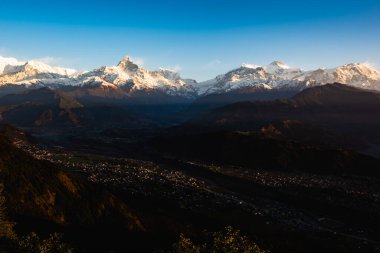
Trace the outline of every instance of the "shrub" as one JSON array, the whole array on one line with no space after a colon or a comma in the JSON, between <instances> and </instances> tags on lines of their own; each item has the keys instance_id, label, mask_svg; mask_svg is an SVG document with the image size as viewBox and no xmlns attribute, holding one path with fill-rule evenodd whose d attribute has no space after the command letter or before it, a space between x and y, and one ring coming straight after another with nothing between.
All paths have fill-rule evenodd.
<instances>
[{"instance_id":1,"label":"shrub","mask_svg":"<svg viewBox=\"0 0 380 253\"><path fill-rule=\"evenodd\" d=\"M218 232L210 233L206 235L206 242L198 244L193 242L190 238L188 238L181 234L178 242L173 245L172 253L177 253L266 253L266 251L261 249L255 242L251 241L247 236L241 235L240 231L229 226L223 230Z\"/></svg>"}]
</instances>

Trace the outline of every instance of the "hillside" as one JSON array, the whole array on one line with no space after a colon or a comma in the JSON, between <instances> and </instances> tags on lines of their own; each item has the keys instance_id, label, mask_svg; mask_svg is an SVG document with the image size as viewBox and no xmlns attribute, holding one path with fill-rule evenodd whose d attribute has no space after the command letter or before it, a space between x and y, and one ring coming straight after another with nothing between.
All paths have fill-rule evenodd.
<instances>
[{"instance_id":1,"label":"hillside","mask_svg":"<svg viewBox=\"0 0 380 253\"><path fill-rule=\"evenodd\" d=\"M68 91L58 90L54 90L47 88L39 88L41 89L29 90L15 94L9 94L0 98L0 122L14 125L20 127L43 129L57 129L77 127L97 128L109 125L122 125L131 127L142 126L152 124L144 114L138 114L133 111L130 106L117 100L115 101L111 98L107 98L103 99L99 98L95 100L84 97L79 99L74 96Z\"/></svg>"},{"instance_id":2,"label":"hillside","mask_svg":"<svg viewBox=\"0 0 380 253\"><path fill-rule=\"evenodd\" d=\"M286 121L297 121L307 125L318 127L339 135L342 134L369 142L369 146L377 145L380 141L378 135L378 128L380 125L380 94L376 92L359 89L336 83L308 89L301 92L292 98L272 101L241 102L222 107L215 110L206 116L194 120L188 123L190 125L194 124L200 128L209 129L227 129L247 131L259 131L262 127L266 127L270 124ZM323 142L323 137L318 138Z\"/></svg>"},{"instance_id":3,"label":"hillside","mask_svg":"<svg viewBox=\"0 0 380 253\"><path fill-rule=\"evenodd\" d=\"M352 173L377 175L378 160L358 153L379 156L380 144L378 132L380 125L380 97L378 92L373 92L346 86L341 84L330 84L323 86L310 88L301 92L292 98L272 101L241 102L218 108L211 112L172 129L166 134L153 139L151 144L159 150L188 159L199 159L210 163L227 164L272 169L278 169L283 168L331 172L343 171Z\"/></svg>"},{"instance_id":4,"label":"hillside","mask_svg":"<svg viewBox=\"0 0 380 253\"><path fill-rule=\"evenodd\" d=\"M16 222L16 231L23 233L35 232L45 234L51 232L63 231L69 239L70 238L81 247L110 247L109 243L106 238L121 237L128 241L133 241L133 234L128 235L129 232L143 232L144 228L139 218L124 201L100 187L92 185L78 175L65 172L49 162L36 160L14 146L4 134L14 133L14 136L20 135L11 128L7 127L2 129L0 137L0 182L4 187L3 194L6 200L7 211L9 216ZM104 241L90 242L93 236L103 237ZM112 231L105 232L107 227L113 227ZM124 230L123 235L116 234Z\"/></svg>"}]
</instances>

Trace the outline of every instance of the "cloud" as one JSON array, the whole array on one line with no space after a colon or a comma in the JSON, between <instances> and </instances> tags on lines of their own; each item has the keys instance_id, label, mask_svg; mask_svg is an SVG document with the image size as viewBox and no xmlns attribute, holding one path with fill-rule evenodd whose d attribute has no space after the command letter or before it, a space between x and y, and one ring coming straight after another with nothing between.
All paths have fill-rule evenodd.
<instances>
[{"instance_id":1,"label":"cloud","mask_svg":"<svg viewBox=\"0 0 380 253\"><path fill-rule=\"evenodd\" d=\"M221 67L222 61L218 59L213 59L215 60L212 60L206 64L204 65L204 69L208 69L215 70L220 68Z\"/></svg>"},{"instance_id":2,"label":"cloud","mask_svg":"<svg viewBox=\"0 0 380 253\"><path fill-rule=\"evenodd\" d=\"M375 69L379 69L377 68L378 66L376 63L368 61L366 61L362 63L364 65L370 68Z\"/></svg>"},{"instance_id":3,"label":"cloud","mask_svg":"<svg viewBox=\"0 0 380 253\"><path fill-rule=\"evenodd\" d=\"M176 64L177 65L164 67L161 69L166 69L174 72L178 72L177 73L181 71L182 69L182 67L180 65Z\"/></svg>"},{"instance_id":4,"label":"cloud","mask_svg":"<svg viewBox=\"0 0 380 253\"><path fill-rule=\"evenodd\" d=\"M135 57L131 56L130 59L131 61L139 66L143 66L144 64L144 59L140 57Z\"/></svg>"},{"instance_id":5,"label":"cloud","mask_svg":"<svg viewBox=\"0 0 380 253\"><path fill-rule=\"evenodd\" d=\"M55 66L61 64L65 63L64 62L64 60L65 59L61 58L54 57L48 56L45 57L33 59L34 61L38 61L46 64Z\"/></svg>"},{"instance_id":6,"label":"cloud","mask_svg":"<svg viewBox=\"0 0 380 253\"><path fill-rule=\"evenodd\" d=\"M41 62L54 67L58 67L71 68L71 69L76 68L72 66L74 66L81 62L79 58L66 58L58 57L46 56L44 57L31 59L34 61L36 61Z\"/></svg>"},{"instance_id":7,"label":"cloud","mask_svg":"<svg viewBox=\"0 0 380 253\"><path fill-rule=\"evenodd\" d=\"M7 55L7 50L3 48L0 48L0 57L6 58L11 60L19 62L19 64L23 64L26 62L31 60L40 62L44 63L48 65L57 65L62 64L66 62L67 61L62 58L60 58L48 56L39 58L29 59L21 59L12 57L4 56Z\"/></svg>"}]
</instances>

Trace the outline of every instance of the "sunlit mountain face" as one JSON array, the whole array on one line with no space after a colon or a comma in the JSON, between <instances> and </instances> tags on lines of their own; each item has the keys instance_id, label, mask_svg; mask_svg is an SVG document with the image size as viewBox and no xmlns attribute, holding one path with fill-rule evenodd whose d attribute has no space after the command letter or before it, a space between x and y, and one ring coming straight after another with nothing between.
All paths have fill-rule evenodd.
<instances>
[{"instance_id":1,"label":"sunlit mountain face","mask_svg":"<svg viewBox=\"0 0 380 253\"><path fill-rule=\"evenodd\" d=\"M380 73L373 67L365 63L351 63L335 68L304 71L300 68L291 67L280 61L275 61L265 66L261 66L253 64L242 64L240 68L236 68L207 81L198 82L194 79L183 79L175 70L159 68L155 71L150 71L134 63L127 55L115 66L108 66L97 68L91 71L81 72L72 69L50 66L42 62L34 61L21 62L13 58L0 57L1 75L0 80L1 88L9 86L24 86L28 88L37 88L44 87L53 88L76 87L108 87L112 89L122 89L128 92L143 90L155 90L162 91L170 95L175 95L192 98L212 94L224 93L249 87L258 87L269 90L274 89L293 88L304 89L308 87L337 82L361 88L380 90Z\"/></svg>"},{"instance_id":2,"label":"sunlit mountain face","mask_svg":"<svg viewBox=\"0 0 380 253\"><path fill-rule=\"evenodd\" d=\"M380 23L380 3L376 1L279 1L211 0L175 1L58 1L2 1L0 22L0 252L14 253L133 252L194 253L309 253L332 252L337 253L380 252L380 33L376 32Z\"/></svg>"}]
</instances>

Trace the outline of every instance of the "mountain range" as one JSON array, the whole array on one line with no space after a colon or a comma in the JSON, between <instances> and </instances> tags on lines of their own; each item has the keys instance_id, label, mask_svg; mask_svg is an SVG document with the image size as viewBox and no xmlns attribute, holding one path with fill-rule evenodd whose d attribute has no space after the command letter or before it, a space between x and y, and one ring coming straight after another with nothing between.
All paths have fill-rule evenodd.
<instances>
[{"instance_id":1,"label":"mountain range","mask_svg":"<svg viewBox=\"0 0 380 253\"><path fill-rule=\"evenodd\" d=\"M355 63L346 64L337 68L306 71L299 68L290 67L281 61L275 61L265 67L253 64L243 64L239 67L208 81L198 82L193 79L184 79L179 74L172 70L160 68L155 71L148 70L132 62L127 55L115 66L105 66L89 71L81 72L71 69L50 66L44 63L36 61L21 62L13 58L0 57L0 89L3 93L15 87L27 89L46 87L55 89L60 88L69 88L95 90L91 95L100 96L127 97L140 92L158 92L171 96L175 96L193 99L208 95L227 93L233 91L247 90L247 88L252 88L266 90L277 90L295 89L299 91L309 87L337 82L367 89L380 90L380 73L367 64Z\"/></svg>"},{"instance_id":2,"label":"mountain range","mask_svg":"<svg viewBox=\"0 0 380 253\"><path fill-rule=\"evenodd\" d=\"M313 87L317 87L331 83L341 83L354 88L371 91L380 90L380 73L366 64L348 64L332 69L321 69L310 71L304 71L299 68L290 67L283 62L275 61L265 67L252 64L243 64L238 68L204 82L198 82L192 79L184 79L177 73L171 70L160 68L155 71L151 71L137 65L127 55L115 66L106 66L82 73L72 69L55 67L36 61L21 62L13 58L0 58L0 122L22 127L35 128L48 127L54 129L72 127L100 128L115 127L140 128L153 127L165 127L181 123L208 113L217 108L231 104L246 101L252 102L262 100L290 99L299 93Z\"/></svg>"}]
</instances>

